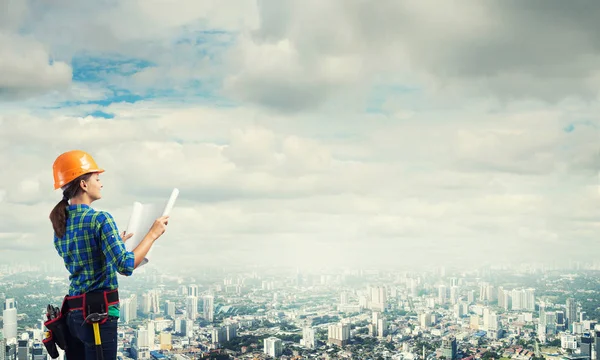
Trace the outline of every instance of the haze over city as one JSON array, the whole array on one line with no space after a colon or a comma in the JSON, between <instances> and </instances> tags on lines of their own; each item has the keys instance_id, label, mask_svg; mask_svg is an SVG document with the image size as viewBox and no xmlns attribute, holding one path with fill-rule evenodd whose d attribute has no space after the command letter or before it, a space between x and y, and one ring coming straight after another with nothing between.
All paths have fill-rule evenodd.
<instances>
[{"instance_id":1,"label":"haze over city","mask_svg":"<svg viewBox=\"0 0 600 360\"><path fill-rule=\"evenodd\" d=\"M163 272L183 266L244 265L268 265L318 269L329 266L420 267L532 262L553 264L568 260L590 261L598 254L599 207L598 172L599 7L594 3L501 1L497 2L382 1L376 4L354 1L171 1L167 2L55 1L49 2L0 0L0 219L1 264L43 259L61 264L52 243L52 229L47 216L62 194L52 190L52 163L61 152L79 148L91 153L102 168L103 196L93 207L111 212L124 231L133 201L152 202L165 200L174 186L181 190L166 233L154 246L153 261Z\"/></svg>"}]
</instances>

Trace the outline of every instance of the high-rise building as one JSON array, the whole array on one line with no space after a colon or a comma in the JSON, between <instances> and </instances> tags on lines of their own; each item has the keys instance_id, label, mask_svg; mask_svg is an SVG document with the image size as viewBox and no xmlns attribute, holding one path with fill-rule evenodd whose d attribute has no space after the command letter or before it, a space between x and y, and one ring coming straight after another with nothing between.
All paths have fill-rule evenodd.
<instances>
[{"instance_id":1,"label":"high-rise building","mask_svg":"<svg viewBox=\"0 0 600 360\"><path fill-rule=\"evenodd\" d=\"M595 337L594 341L595 349L595 359L600 359L600 331L595 331Z\"/></svg>"},{"instance_id":2,"label":"high-rise building","mask_svg":"<svg viewBox=\"0 0 600 360\"><path fill-rule=\"evenodd\" d=\"M562 333L560 338L561 342L561 348L565 349L576 350L577 348L577 339L575 335L570 334L566 333Z\"/></svg>"},{"instance_id":3,"label":"high-rise building","mask_svg":"<svg viewBox=\"0 0 600 360\"><path fill-rule=\"evenodd\" d=\"M184 318L180 317L176 317L174 321L174 327L175 333L183 334L184 333L183 324Z\"/></svg>"},{"instance_id":4,"label":"high-rise building","mask_svg":"<svg viewBox=\"0 0 600 360\"><path fill-rule=\"evenodd\" d=\"M18 353L17 360L30 360L29 344L29 340L27 339L20 339L17 341L18 349Z\"/></svg>"},{"instance_id":5,"label":"high-rise building","mask_svg":"<svg viewBox=\"0 0 600 360\"><path fill-rule=\"evenodd\" d=\"M447 295L447 288L446 286L442 284L443 285L439 285L438 290L438 300L439 304L444 304L446 303Z\"/></svg>"},{"instance_id":6,"label":"high-rise building","mask_svg":"<svg viewBox=\"0 0 600 360\"><path fill-rule=\"evenodd\" d=\"M388 332L388 327L387 320L384 318L379 318L377 324L377 336L381 338L387 336Z\"/></svg>"},{"instance_id":7,"label":"high-rise building","mask_svg":"<svg viewBox=\"0 0 600 360\"><path fill-rule=\"evenodd\" d=\"M458 302L459 296L459 287L457 286L452 286L450 289L450 301L452 305L456 304Z\"/></svg>"},{"instance_id":8,"label":"high-rise building","mask_svg":"<svg viewBox=\"0 0 600 360\"><path fill-rule=\"evenodd\" d=\"M556 318L556 331L560 332L565 330L566 328L564 312L562 311L557 311L555 312Z\"/></svg>"},{"instance_id":9,"label":"high-rise building","mask_svg":"<svg viewBox=\"0 0 600 360\"><path fill-rule=\"evenodd\" d=\"M581 338L580 352L582 356L584 356L591 357L592 353L592 349L593 339L592 335L589 333L584 333Z\"/></svg>"},{"instance_id":10,"label":"high-rise building","mask_svg":"<svg viewBox=\"0 0 600 360\"><path fill-rule=\"evenodd\" d=\"M475 294L474 290L469 290L467 293L467 300L468 304L473 304L475 301Z\"/></svg>"},{"instance_id":11,"label":"high-rise building","mask_svg":"<svg viewBox=\"0 0 600 360\"><path fill-rule=\"evenodd\" d=\"M340 305L346 305L348 302L348 296L347 292L343 291L340 295Z\"/></svg>"},{"instance_id":12,"label":"high-rise building","mask_svg":"<svg viewBox=\"0 0 600 360\"><path fill-rule=\"evenodd\" d=\"M485 301L486 299L486 293L487 295L486 287L489 285L485 283L480 285L479 296L479 301Z\"/></svg>"},{"instance_id":13,"label":"high-rise building","mask_svg":"<svg viewBox=\"0 0 600 360\"><path fill-rule=\"evenodd\" d=\"M503 287L498 287L498 306L506 310L510 309L509 308L510 302L510 292L505 290Z\"/></svg>"},{"instance_id":14,"label":"high-rise building","mask_svg":"<svg viewBox=\"0 0 600 360\"><path fill-rule=\"evenodd\" d=\"M303 330L303 343L306 348L310 349L314 349L316 348L315 339L315 331L313 328L309 327L305 327Z\"/></svg>"},{"instance_id":15,"label":"high-rise building","mask_svg":"<svg viewBox=\"0 0 600 360\"><path fill-rule=\"evenodd\" d=\"M155 338L155 322L153 321L148 321L147 326L147 337L148 335L147 342L150 351L154 350Z\"/></svg>"},{"instance_id":16,"label":"high-rise building","mask_svg":"<svg viewBox=\"0 0 600 360\"><path fill-rule=\"evenodd\" d=\"M131 301L129 298L125 298L120 300L120 305L119 303L120 309L120 314L119 321L124 323L128 323L131 319L130 307Z\"/></svg>"},{"instance_id":17,"label":"high-rise building","mask_svg":"<svg viewBox=\"0 0 600 360\"><path fill-rule=\"evenodd\" d=\"M557 331L557 316L555 312L546 311L545 314L545 320L546 332L549 334L555 334Z\"/></svg>"},{"instance_id":18,"label":"high-rise building","mask_svg":"<svg viewBox=\"0 0 600 360\"><path fill-rule=\"evenodd\" d=\"M379 320L383 318L380 312L378 312L374 311L373 313L372 311L372 319L371 323L368 328L369 330L369 336L378 336L378 328Z\"/></svg>"},{"instance_id":19,"label":"high-rise building","mask_svg":"<svg viewBox=\"0 0 600 360\"><path fill-rule=\"evenodd\" d=\"M432 318L431 313L427 312L428 313L423 313L419 315L420 325L422 327L426 328L432 325Z\"/></svg>"},{"instance_id":20,"label":"high-rise building","mask_svg":"<svg viewBox=\"0 0 600 360\"><path fill-rule=\"evenodd\" d=\"M418 296L419 284L418 280L413 278L409 278L411 279L408 279L408 284L409 294L413 297L414 297Z\"/></svg>"},{"instance_id":21,"label":"high-rise building","mask_svg":"<svg viewBox=\"0 0 600 360\"><path fill-rule=\"evenodd\" d=\"M227 332L225 327L221 327L217 328L213 328L212 331L212 343L215 344L219 344L223 343L227 341Z\"/></svg>"},{"instance_id":22,"label":"high-rise building","mask_svg":"<svg viewBox=\"0 0 600 360\"><path fill-rule=\"evenodd\" d=\"M45 360L47 359L47 355L46 350L44 346L41 342L34 342L31 348L31 356L30 360Z\"/></svg>"},{"instance_id":23,"label":"high-rise building","mask_svg":"<svg viewBox=\"0 0 600 360\"><path fill-rule=\"evenodd\" d=\"M543 302L540 303L539 312L539 324L546 326L545 307L545 303Z\"/></svg>"},{"instance_id":24,"label":"high-rise building","mask_svg":"<svg viewBox=\"0 0 600 360\"><path fill-rule=\"evenodd\" d=\"M571 327L572 324L577 321L577 304L574 298L568 298L566 301L566 321L567 327Z\"/></svg>"},{"instance_id":25,"label":"high-rise building","mask_svg":"<svg viewBox=\"0 0 600 360\"><path fill-rule=\"evenodd\" d=\"M329 325L328 330L328 343L334 344L339 346L343 346L347 344L350 337L350 324L345 324L339 323L341 324Z\"/></svg>"},{"instance_id":26,"label":"high-rise building","mask_svg":"<svg viewBox=\"0 0 600 360\"><path fill-rule=\"evenodd\" d=\"M456 360L457 358L457 345L455 337L451 336L446 338L442 339L442 345L441 349L442 355L443 356L448 360Z\"/></svg>"},{"instance_id":27,"label":"high-rise building","mask_svg":"<svg viewBox=\"0 0 600 360\"><path fill-rule=\"evenodd\" d=\"M235 324L229 324L225 326L226 333L226 337L227 341L231 341L233 338L237 337L237 325Z\"/></svg>"},{"instance_id":28,"label":"high-rise building","mask_svg":"<svg viewBox=\"0 0 600 360\"><path fill-rule=\"evenodd\" d=\"M188 288L188 296L193 296L198 297L199 295L199 289L198 285L194 284L190 284Z\"/></svg>"},{"instance_id":29,"label":"high-rise building","mask_svg":"<svg viewBox=\"0 0 600 360\"><path fill-rule=\"evenodd\" d=\"M269 356L274 357L278 357L282 355L283 348L282 347L282 341L279 339L275 337L269 337L264 340L264 353Z\"/></svg>"},{"instance_id":30,"label":"high-rise building","mask_svg":"<svg viewBox=\"0 0 600 360\"><path fill-rule=\"evenodd\" d=\"M171 350L172 348L172 337L171 333L167 332L161 332L159 336L160 350Z\"/></svg>"},{"instance_id":31,"label":"high-rise building","mask_svg":"<svg viewBox=\"0 0 600 360\"><path fill-rule=\"evenodd\" d=\"M526 310L530 311L534 311L535 309L535 289L531 288L529 288L524 290L523 299L524 299L523 308Z\"/></svg>"},{"instance_id":32,"label":"high-rise building","mask_svg":"<svg viewBox=\"0 0 600 360\"><path fill-rule=\"evenodd\" d=\"M171 317L171 318L175 318L175 304L173 301L167 300L165 302L165 315Z\"/></svg>"},{"instance_id":33,"label":"high-rise building","mask_svg":"<svg viewBox=\"0 0 600 360\"><path fill-rule=\"evenodd\" d=\"M122 299L120 305L121 314L120 318L122 322L127 323L137 318L137 301L135 295L131 295L131 297L129 298Z\"/></svg>"},{"instance_id":34,"label":"high-rise building","mask_svg":"<svg viewBox=\"0 0 600 360\"><path fill-rule=\"evenodd\" d=\"M17 336L17 312L16 303L13 297L5 300L4 308L3 313L3 334L5 339L9 342L14 339L16 340Z\"/></svg>"},{"instance_id":35,"label":"high-rise building","mask_svg":"<svg viewBox=\"0 0 600 360\"><path fill-rule=\"evenodd\" d=\"M0 333L0 360L6 360L5 356L6 354L6 346L7 348L6 338L5 340L1 331Z\"/></svg>"},{"instance_id":36,"label":"high-rise building","mask_svg":"<svg viewBox=\"0 0 600 360\"><path fill-rule=\"evenodd\" d=\"M186 312L187 318L191 320L195 320L198 314L198 298L194 296L188 296L186 299Z\"/></svg>"},{"instance_id":37,"label":"high-rise building","mask_svg":"<svg viewBox=\"0 0 600 360\"><path fill-rule=\"evenodd\" d=\"M512 310L521 310L523 307L523 296L522 291L517 289L513 289L511 293L512 306Z\"/></svg>"},{"instance_id":38,"label":"high-rise building","mask_svg":"<svg viewBox=\"0 0 600 360\"><path fill-rule=\"evenodd\" d=\"M146 293L142 295L142 312L145 314L153 313L158 315L160 312L160 308L159 304L160 300L159 298L159 294L157 290L151 290Z\"/></svg>"},{"instance_id":39,"label":"high-rise building","mask_svg":"<svg viewBox=\"0 0 600 360\"><path fill-rule=\"evenodd\" d=\"M141 328L137 330L135 340L131 350L132 350L135 359L150 359L150 350L148 342L148 332L145 328L141 327Z\"/></svg>"},{"instance_id":40,"label":"high-rise building","mask_svg":"<svg viewBox=\"0 0 600 360\"><path fill-rule=\"evenodd\" d=\"M480 286L480 301L486 301L491 302L496 300L496 291L493 285L487 284L489 283L485 283Z\"/></svg>"},{"instance_id":41,"label":"high-rise building","mask_svg":"<svg viewBox=\"0 0 600 360\"><path fill-rule=\"evenodd\" d=\"M214 322L214 296L212 295L205 295L203 298L203 315L204 319L210 322Z\"/></svg>"},{"instance_id":42,"label":"high-rise building","mask_svg":"<svg viewBox=\"0 0 600 360\"><path fill-rule=\"evenodd\" d=\"M370 295L370 300L369 305L371 310L378 311L384 311L387 305L387 291L385 287L381 286L376 286L374 287L370 287L368 288Z\"/></svg>"},{"instance_id":43,"label":"high-rise building","mask_svg":"<svg viewBox=\"0 0 600 360\"><path fill-rule=\"evenodd\" d=\"M462 303L458 303L454 305L453 312L455 318L460 318L465 315L465 311L464 313L463 308Z\"/></svg>"},{"instance_id":44,"label":"high-rise building","mask_svg":"<svg viewBox=\"0 0 600 360\"><path fill-rule=\"evenodd\" d=\"M189 319L183 319L182 322L182 331L184 335L184 336L188 337L188 338L193 336L193 320Z\"/></svg>"}]
</instances>

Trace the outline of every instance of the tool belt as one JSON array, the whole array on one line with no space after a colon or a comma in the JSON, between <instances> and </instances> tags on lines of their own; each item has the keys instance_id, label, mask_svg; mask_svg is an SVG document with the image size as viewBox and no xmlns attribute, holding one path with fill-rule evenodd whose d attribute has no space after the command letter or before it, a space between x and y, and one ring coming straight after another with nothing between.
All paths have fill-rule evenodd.
<instances>
[{"instance_id":1,"label":"tool belt","mask_svg":"<svg viewBox=\"0 0 600 360\"><path fill-rule=\"evenodd\" d=\"M56 345L67 352L67 342L66 340L69 335L69 331L66 320L66 315L69 311L82 310L84 319L90 314L96 313L101 314L107 314L109 306L117 304L119 300L118 290L110 290L108 291L96 291L74 296L65 296L62 304L60 310L49 305L48 309L53 308L52 314L48 313L47 316L48 320L44 322L44 326L49 329L43 342L50 356L54 359L59 356ZM107 316L99 322L102 324L107 321Z\"/></svg>"}]
</instances>

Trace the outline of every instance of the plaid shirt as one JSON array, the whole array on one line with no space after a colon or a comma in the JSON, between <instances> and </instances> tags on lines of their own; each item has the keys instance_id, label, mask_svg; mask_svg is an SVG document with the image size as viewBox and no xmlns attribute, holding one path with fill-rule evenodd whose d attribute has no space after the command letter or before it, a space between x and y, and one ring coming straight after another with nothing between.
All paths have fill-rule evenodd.
<instances>
[{"instance_id":1,"label":"plaid shirt","mask_svg":"<svg viewBox=\"0 0 600 360\"><path fill-rule=\"evenodd\" d=\"M83 204L67 206L68 214L66 232L62 239L54 235L54 245L59 254L63 258L65 266L70 273L70 281L69 296L78 295L95 290L112 290L118 288L117 273L127 276L131 275L134 269L134 253L126 250L124 243L121 238L113 218L108 212L94 210L90 206Z\"/></svg>"}]
</instances>

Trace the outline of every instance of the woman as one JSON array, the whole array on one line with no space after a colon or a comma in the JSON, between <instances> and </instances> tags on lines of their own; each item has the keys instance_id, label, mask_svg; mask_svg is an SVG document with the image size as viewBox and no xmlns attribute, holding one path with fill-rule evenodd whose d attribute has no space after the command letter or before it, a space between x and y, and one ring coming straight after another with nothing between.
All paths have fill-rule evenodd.
<instances>
[{"instance_id":1,"label":"woman","mask_svg":"<svg viewBox=\"0 0 600 360\"><path fill-rule=\"evenodd\" d=\"M92 325L85 322L85 317L91 313L107 313L100 326L101 348L104 360L116 360L117 348L117 325L119 314L117 272L122 275L129 276L145 257L154 242L165 232L169 216L158 218L144 238L132 252L126 250L124 243L132 234L120 236L113 218L108 212L95 210L89 206L101 197L102 184L98 175L105 171L99 168L93 158L86 152L75 150L61 154L55 161L53 167L55 189L62 188L64 197L52 210L50 217L54 231L54 245L70 274L70 288L63 304L63 314L66 313L66 323L69 330L66 335L66 350L67 360L95 359L100 348L95 345Z\"/></svg>"}]
</instances>

